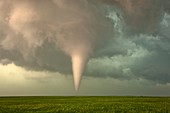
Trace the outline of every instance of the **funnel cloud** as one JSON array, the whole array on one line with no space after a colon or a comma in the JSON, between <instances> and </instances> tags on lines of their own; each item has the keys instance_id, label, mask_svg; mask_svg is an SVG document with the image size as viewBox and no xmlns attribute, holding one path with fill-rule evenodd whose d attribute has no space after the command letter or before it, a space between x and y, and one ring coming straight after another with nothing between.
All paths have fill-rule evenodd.
<instances>
[{"instance_id":1,"label":"funnel cloud","mask_svg":"<svg viewBox=\"0 0 170 113\"><path fill-rule=\"evenodd\" d=\"M44 64L45 61L41 60L40 62L36 59L42 59L40 58L36 58L38 53L39 48L43 48L46 43L54 45L54 52L58 51L62 51L64 56L64 54L69 56L72 63L72 67L74 79L75 90L78 91L78 89L83 71L88 59L93 51L93 49L100 45L102 38L107 34L113 35L111 31L112 29L112 24L103 12L99 12L95 4L90 4L90 2L83 0L78 1L76 0L49 0L51 1L41 0L37 1L33 0L16 0L12 1L1 1L1 9L2 7L0 18L1 16L1 26L4 26L5 30L1 28L1 47L2 51L8 54L13 54L13 51L16 51L17 57L21 57L23 61L19 61L20 58L14 59L7 58L10 56L4 56L8 60L15 63L17 65L22 66L28 69L35 70L31 63L36 62L36 68L46 70L44 67L54 68L54 72L56 67L50 67L51 64ZM50 51L50 48L47 48L47 51ZM59 72L63 73L62 71L58 70ZM96 42L99 45L95 45ZM30 64L31 66L27 65Z\"/></svg>"}]
</instances>

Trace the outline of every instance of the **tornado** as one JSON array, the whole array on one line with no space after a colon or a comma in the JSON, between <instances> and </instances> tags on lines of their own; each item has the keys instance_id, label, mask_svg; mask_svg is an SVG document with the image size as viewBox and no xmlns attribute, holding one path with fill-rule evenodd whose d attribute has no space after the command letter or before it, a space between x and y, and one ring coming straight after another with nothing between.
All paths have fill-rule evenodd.
<instances>
[{"instance_id":1,"label":"tornado","mask_svg":"<svg viewBox=\"0 0 170 113\"><path fill-rule=\"evenodd\" d=\"M43 0L43 2L39 2L42 0L14 0L12 3L11 0L2 0L0 3L0 24L3 29L0 29L1 40L0 47L5 51L11 51L11 54L15 53L19 56L22 56L22 58L15 58L19 60L13 62L24 62L22 63L15 63L25 66L26 68L29 63L29 69L35 70L40 69L49 71L53 70L60 73L65 74L73 75L74 84L75 92L78 93L79 88L84 69L89 59L92 55L94 51L104 46L104 44L112 35L114 25L111 20L107 18L107 13L108 8L104 7L100 2L94 1L94 2L87 0ZM66 69L60 69L60 64L65 63L65 59L61 57L62 62L53 59L59 59L61 53L63 53L61 56L64 55L69 56L72 64L68 63L68 69L67 66L61 67ZM41 54L43 55L42 59L38 56ZM36 61L37 65L30 63ZM72 68L72 73L70 69L70 68ZM52 60L57 62L50 61ZM14 59L10 59L11 61ZM51 53L48 55L46 54Z\"/></svg>"},{"instance_id":2,"label":"tornado","mask_svg":"<svg viewBox=\"0 0 170 113\"><path fill-rule=\"evenodd\" d=\"M79 87L81 81L81 77L87 60L87 58L86 58L80 54L80 56L78 53L77 55L73 55L72 58L72 65L73 75L74 85L75 93L78 93Z\"/></svg>"},{"instance_id":3,"label":"tornado","mask_svg":"<svg viewBox=\"0 0 170 113\"><path fill-rule=\"evenodd\" d=\"M88 46L87 41L88 40L84 41L84 43L80 43L80 45L78 45L75 47L74 48L71 52L70 55L72 63L72 71L73 75L74 87L75 92L77 95L81 81L82 75L87 62L88 62L88 60L92 50L91 45L89 45Z\"/></svg>"}]
</instances>

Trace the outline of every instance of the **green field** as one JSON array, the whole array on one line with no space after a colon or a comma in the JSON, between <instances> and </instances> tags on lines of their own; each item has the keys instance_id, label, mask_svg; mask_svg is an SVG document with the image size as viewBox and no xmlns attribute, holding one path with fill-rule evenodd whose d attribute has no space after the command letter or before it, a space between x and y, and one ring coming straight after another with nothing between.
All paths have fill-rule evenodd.
<instances>
[{"instance_id":1,"label":"green field","mask_svg":"<svg viewBox=\"0 0 170 113\"><path fill-rule=\"evenodd\" d=\"M80 96L76 97L72 96L65 97L55 96L49 96L45 97L0 97L0 113L170 113L170 97L163 98L159 97L116 97L112 96L100 97L102 96L94 97L84 97Z\"/></svg>"}]
</instances>

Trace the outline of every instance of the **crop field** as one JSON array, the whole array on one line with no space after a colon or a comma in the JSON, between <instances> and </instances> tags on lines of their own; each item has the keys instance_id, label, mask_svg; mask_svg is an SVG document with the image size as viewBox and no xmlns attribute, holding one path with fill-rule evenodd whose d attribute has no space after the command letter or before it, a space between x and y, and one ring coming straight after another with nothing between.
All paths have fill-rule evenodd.
<instances>
[{"instance_id":1,"label":"crop field","mask_svg":"<svg viewBox=\"0 0 170 113\"><path fill-rule=\"evenodd\" d=\"M45 96L43 97L0 97L0 113L170 113L170 97L131 97L101 96L91 96L87 97L83 96L70 96L66 97L62 96Z\"/></svg>"}]
</instances>

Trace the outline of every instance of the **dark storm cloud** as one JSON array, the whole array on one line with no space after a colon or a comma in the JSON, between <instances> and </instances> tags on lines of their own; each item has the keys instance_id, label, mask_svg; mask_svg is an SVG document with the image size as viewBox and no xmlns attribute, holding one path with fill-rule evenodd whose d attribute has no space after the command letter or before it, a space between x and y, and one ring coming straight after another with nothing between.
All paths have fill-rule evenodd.
<instances>
[{"instance_id":1,"label":"dark storm cloud","mask_svg":"<svg viewBox=\"0 0 170 113\"><path fill-rule=\"evenodd\" d=\"M57 71L63 73L71 74L71 63L70 58L75 54L81 54L85 57L90 57L88 56L92 53L92 49L96 46L100 46L104 40L102 38L108 35L112 36L113 27L112 27L110 19L105 17L104 11L98 11L97 6L85 0L76 1L76 0L69 1L65 0L41 0L37 1L33 0L16 0L12 1L8 0L6 1L0 1L0 7L1 11L0 16L0 50L0 56L2 64L6 64L12 62L19 66L32 70L40 70ZM94 43L97 42L97 44Z\"/></svg>"},{"instance_id":2,"label":"dark storm cloud","mask_svg":"<svg viewBox=\"0 0 170 113\"><path fill-rule=\"evenodd\" d=\"M119 22L113 15L113 21L118 24L118 28L114 30L116 35L111 39L110 43L107 43L106 47L96 51L96 55L93 55L98 58L92 58L89 62L87 67L86 74L87 75L98 77L111 77L119 79L137 79L141 78L160 83L169 83L170 81L170 40L170 19L169 10L170 8L166 6L170 2L167 0L162 1L160 0L149 0L151 1L143 0L136 1L134 0L121 0L116 2L119 7L123 13L118 13L121 15L117 15ZM116 15L117 12L113 13Z\"/></svg>"},{"instance_id":3,"label":"dark storm cloud","mask_svg":"<svg viewBox=\"0 0 170 113\"><path fill-rule=\"evenodd\" d=\"M17 65L30 70L40 70L55 71L70 74L71 72L71 63L70 59L66 54L68 52L62 52L62 50L66 51L71 48L65 48L65 45L60 45L60 42L66 41L66 45L75 44L74 41L78 42L81 40L75 40L74 36L75 30L71 31L68 29L75 29L83 35L87 37L88 41L83 39L88 48L95 50L89 52L91 56L84 75L98 77L111 77L119 79L137 79L141 78L162 83L170 83L170 15L169 0L90 0L80 0L80 2L73 1L68 4L66 0L43 1L39 0L35 1L26 0L19 2L21 0L9 1L1 0L0 3L0 62L3 64L7 64L13 62ZM68 27L63 26L61 28L59 23L63 24L68 21L73 23L66 23L69 25L82 20L86 23L80 24L81 28L77 27ZM58 40L52 37L56 36L61 37L63 36L72 36L66 40ZM23 11L29 11L24 15L20 15ZM68 9L64 8L67 6L71 12L67 13ZM61 35L56 35L56 30ZM58 23L54 23L57 19ZM92 43L93 47L89 47ZM87 22L83 20L86 18ZM98 24L99 21L102 25ZM81 32L85 30L85 33Z\"/></svg>"}]
</instances>

